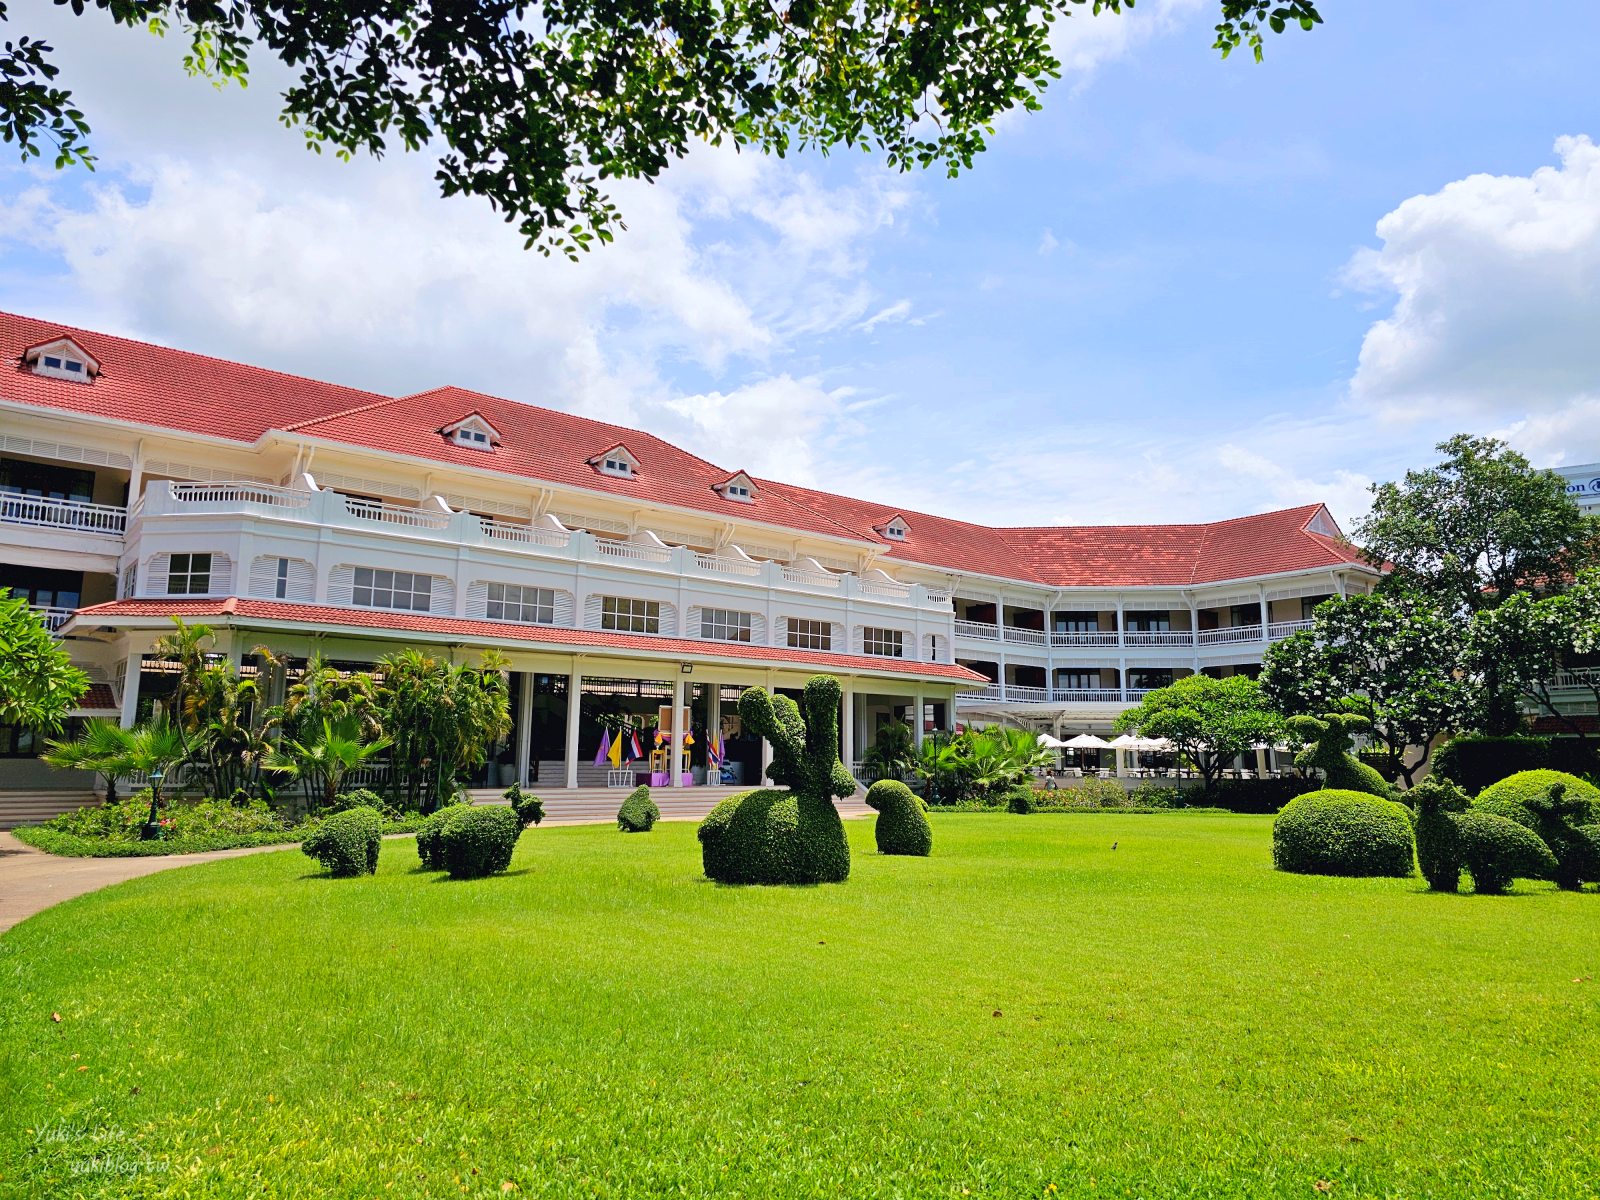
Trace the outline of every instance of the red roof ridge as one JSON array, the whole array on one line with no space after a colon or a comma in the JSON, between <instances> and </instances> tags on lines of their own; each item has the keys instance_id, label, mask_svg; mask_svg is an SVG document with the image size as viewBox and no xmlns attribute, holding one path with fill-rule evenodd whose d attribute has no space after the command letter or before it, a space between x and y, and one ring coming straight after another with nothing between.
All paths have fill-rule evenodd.
<instances>
[{"instance_id":1,"label":"red roof ridge","mask_svg":"<svg viewBox=\"0 0 1600 1200\"><path fill-rule=\"evenodd\" d=\"M408 397L384 397L369 403L327 413L314 417L276 427L285 432L296 432L316 424L354 415L363 414L393 404L398 403Z\"/></svg>"}]
</instances>

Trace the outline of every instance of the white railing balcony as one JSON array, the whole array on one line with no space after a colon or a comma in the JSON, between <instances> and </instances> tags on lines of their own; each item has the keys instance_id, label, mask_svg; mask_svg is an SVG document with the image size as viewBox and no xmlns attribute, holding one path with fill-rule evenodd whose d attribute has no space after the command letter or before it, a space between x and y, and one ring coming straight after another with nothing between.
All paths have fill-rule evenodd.
<instances>
[{"instance_id":1,"label":"white railing balcony","mask_svg":"<svg viewBox=\"0 0 1600 1200\"><path fill-rule=\"evenodd\" d=\"M1087 689L1052 689L1050 699L1057 703L1113 703L1123 701L1123 692L1119 688L1089 688Z\"/></svg>"},{"instance_id":2,"label":"white railing balcony","mask_svg":"<svg viewBox=\"0 0 1600 1200\"><path fill-rule=\"evenodd\" d=\"M1233 644L1260 641L1262 637L1263 627L1257 624L1198 631L1197 640L1199 645Z\"/></svg>"},{"instance_id":3,"label":"white railing balcony","mask_svg":"<svg viewBox=\"0 0 1600 1200\"><path fill-rule=\"evenodd\" d=\"M309 506L314 494L308 491L246 481L240 482L190 483L174 482L170 484L170 495L175 504L185 506L220 506L230 511L240 504L248 504L287 509L303 509Z\"/></svg>"},{"instance_id":4,"label":"white railing balcony","mask_svg":"<svg viewBox=\"0 0 1600 1200\"><path fill-rule=\"evenodd\" d=\"M596 551L601 557L638 562L665 563L670 560L671 551L664 548L603 539L596 539L595 544Z\"/></svg>"},{"instance_id":5,"label":"white railing balcony","mask_svg":"<svg viewBox=\"0 0 1600 1200\"><path fill-rule=\"evenodd\" d=\"M932 606L949 606L953 600L953 593L945 591L928 590L926 594L928 603Z\"/></svg>"},{"instance_id":6,"label":"white railing balcony","mask_svg":"<svg viewBox=\"0 0 1600 1200\"><path fill-rule=\"evenodd\" d=\"M1124 644L1131 647L1154 646L1193 646L1195 642L1194 632L1187 630L1178 631L1164 630L1162 631L1129 631L1124 634Z\"/></svg>"},{"instance_id":7,"label":"white railing balcony","mask_svg":"<svg viewBox=\"0 0 1600 1200\"><path fill-rule=\"evenodd\" d=\"M1315 623L1311 620L1303 620L1280 622L1272 622L1268 627L1268 635L1270 640L1281 640L1289 637L1296 633L1311 629Z\"/></svg>"},{"instance_id":8,"label":"white railing balcony","mask_svg":"<svg viewBox=\"0 0 1600 1200\"><path fill-rule=\"evenodd\" d=\"M964 692L958 694L957 699L963 701L998 700L1004 699L1004 691L999 684L990 684L985 687Z\"/></svg>"},{"instance_id":9,"label":"white railing balcony","mask_svg":"<svg viewBox=\"0 0 1600 1200\"><path fill-rule=\"evenodd\" d=\"M859 589L862 594L900 599L910 597L911 591L909 585L873 580L862 580Z\"/></svg>"},{"instance_id":10,"label":"white railing balcony","mask_svg":"<svg viewBox=\"0 0 1600 1200\"><path fill-rule=\"evenodd\" d=\"M1006 684L1004 690L1006 699L1010 701L1028 703L1042 703L1050 701L1050 692L1048 688Z\"/></svg>"},{"instance_id":11,"label":"white railing balcony","mask_svg":"<svg viewBox=\"0 0 1600 1200\"><path fill-rule=\"evenodd\" d=\"M359 521L390 525L403 528L442 531L447 527L453 514L439 510L418 508L340 496L347 513Z\"/></svg>"},{"instance_id":12,"label":"white railing balcony","mask_svg":"<svg viewBox=\"0 0 1600 1200\"><path fill-rule=\"evenodd\" d=\"M696 566L702 571L713 574L746 577L759 577L762 571L761 563L735 557L696 552L694 556Z\"/></svg>"},{"instance_id":13,"label":"white railing balcony","mask_svg":"<svg viewBox=\"0 0 1600 1200\"><path fill-rule=\"evenodd\" d=\"M480 527L485 538L491 542L507 543L519 546L535 546L557 548L567 547L572 537L570 532L529 525L479 518Z\"/></svg>"},{"instance_id":14,"label":"white railing balcony","mask_svg":"<svg viewBox=\"0 0 1600 1200\"><path fill-rule=\"evenodd\" d=\"M990 641L1000 641L1000 634L999 627L995 624L962 619L958 619L954 622L956 635Z\"/></svg>"},{"instance_id":15,"label":"white railing balcony","mask_svg":"<svg viewBox=\"0 0 1600 1200\"><path fill-rule=\"evenodd\" d=\"M75 531L121 538L126 530L127 510L120 507L96 504L83 501L42 498L6 492L0 494L0 524L42 527Z\"/></svg>"},{"instance_id":16,"label":"white railing balcony","mask_svg":"<svg viewBox=\"0 0 1600 1200\"><path fill-rule=\"evenodd\" d=\"M831 589L840 588L840 576L789 566L784 566L781 573L783 578L788 582Z\"/></svg>"},{"instance_id":17,"label":"white railing balcony","mask_svg":"<svg viewBox=\"0 0 1600 1200\"><path fill-rule=\"evenodd\" d=\"M36 605L31 607L35 613L39 614L47 629L53 633L59 631L71 617L75 610L71 608Z\"/></svg>"},{"instance_id":18,"label":"white railing balcony","mask_svg":"<svg viewBox=\"0 0 1600 1200\"><path fill-rule=\"evenodd\" d=\"M1047 645L1047 636L1044 632L1016 626L1007 625L1002 627L1002 637L1004 641L1018 644L1039 645Z\"/></svg>"},{"instance_id":19,"label":"white railing balcony","mask_svg":"<svg viewBox=\"0 0 1600 1200\"><path fill-rule=\"evenodd\" d=\"M1551 678L1550 685L1553 690L1590 690L1600 685L1600 668L1580 668L1559 672Z\"/></svg>"},{"instance_id":20,"label":"white railing balcony","mask_svg":"<svg viewBox=\"0 0 1600 1200\"><path fill-rule=\"evenodd\" d=\"M1053 647L1066 648L1089 646L1117 646L1119 637L1115 630L1110 631L1057 631L1050 634L1050 643Z\"/></svg>"}]
</instances>

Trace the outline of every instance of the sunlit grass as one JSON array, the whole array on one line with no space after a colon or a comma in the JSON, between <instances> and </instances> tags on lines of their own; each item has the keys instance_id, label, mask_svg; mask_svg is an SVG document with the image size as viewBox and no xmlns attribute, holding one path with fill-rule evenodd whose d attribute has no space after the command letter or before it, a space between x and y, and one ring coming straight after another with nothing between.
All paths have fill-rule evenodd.
<instances>
[{"instance_id":1,"label":"sunlit grass","mask_svg":"<svg viewBox=\"0 0 1600 1200\"><path fill-rule=\"evenodd\" d=\"M734 889L704 882L690 824L629 837L603 827L529 831L508 876L460 884L417 872L410 841L386 843L377 877L333 882L292 850L158 875L52 909L0 938L1 1187L25 1195L345 1196L538 1194L556 1196L1318 1196L1462 1196L1593 1197L1599 1178L1600 898L1525 884L1510 898L1427 895L1420 882L1282 876L1270 870L1270 818L1177 815L936 816L933 859L882 859L872 851L871 821L849 822L856 863L848 884L805 889Z\"/></svg>"}]
</instances>

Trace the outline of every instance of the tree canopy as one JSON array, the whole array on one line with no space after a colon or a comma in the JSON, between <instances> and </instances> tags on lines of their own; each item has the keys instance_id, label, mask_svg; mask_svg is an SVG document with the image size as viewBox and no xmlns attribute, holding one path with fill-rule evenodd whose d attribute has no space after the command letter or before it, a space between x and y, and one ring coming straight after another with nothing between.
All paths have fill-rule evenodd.
<instances>
[{"instance_id":1,"label":"tree canopy","mask_svg":"<svg viewBox=\"0 0 1600 1200\"><path fill-rule=\"evenodd\" d=\"M25 598L13 597L8 589L0 589L0 724L12 724L46 732L57 732L90 684L86 674L71 664L67 651L50 634L40 615L34 612Z\"/></svg>"},{"instance_id":2,"label":"tree canopy","mask_svg":"<svg viewBox=\"0 0 1600 1200\"><path fill-rule=\"evenodd\" d=\"M919 0L789 0L711 4L640 0L621 4L568 0L54 0L77 14L99 9L117 24L184 36L190 73L244 83L254 55L276 57L297 76L283 97L282 120L302 131L310 148L348 156L443 143L436 177L443 193L484 196L533 245L569 254L612 239L622 217L606 192L608 179L654 179L695 142L747 146L774 154L842 146L877 151L895 169L941 166L951 175L970 167L1002 113L1039 107L1039 95L1061 69L1049 40L1059 17L1131 9L1136 0L955 0L935 5ZM52 152L57 166L92 165L89 121L60 82L54 47L25 34L0 45L0 134L27 158ZM1225 56L1242 45L1261 59L1264 33L1321 22L1314 0L1221 0L1214 45Z\"/></svg>"},{"instance_id":3,"label":"tree canopy","mask_svg":"<svg viewBox=\"0 0 1600 1200\"><path fill-rule=\"evenodd\" d=\"M1207 788L1215 782L1226 763L1258 745L1274 743L1284 730L1280 717L1269 707L1257 681L1241 675L1219 680L1199 673L1177 680L1173 684L1147 693L1138 705L1121 713L1115 722L1118 730L1137 730L1141 736L1171 741L1178 752L1195 764Z\"/></svg>"}]
</instances>

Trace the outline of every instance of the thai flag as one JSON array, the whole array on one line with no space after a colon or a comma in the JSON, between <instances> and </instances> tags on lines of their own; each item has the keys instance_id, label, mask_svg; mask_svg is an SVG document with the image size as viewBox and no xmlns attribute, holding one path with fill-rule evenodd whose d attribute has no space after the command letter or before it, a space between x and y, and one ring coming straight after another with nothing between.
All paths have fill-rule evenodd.
<instances>
[{"instance_id":1,"label":"thai flag","mask_svg":"<svg viewBox=\"0 0 1600 1200\"><path fill-rule=\"evenodd\" d=\"M645 757L638 735L637 731L633 731L630 736L630 761L640 760Z\"/></svg>"}]
</instances>

